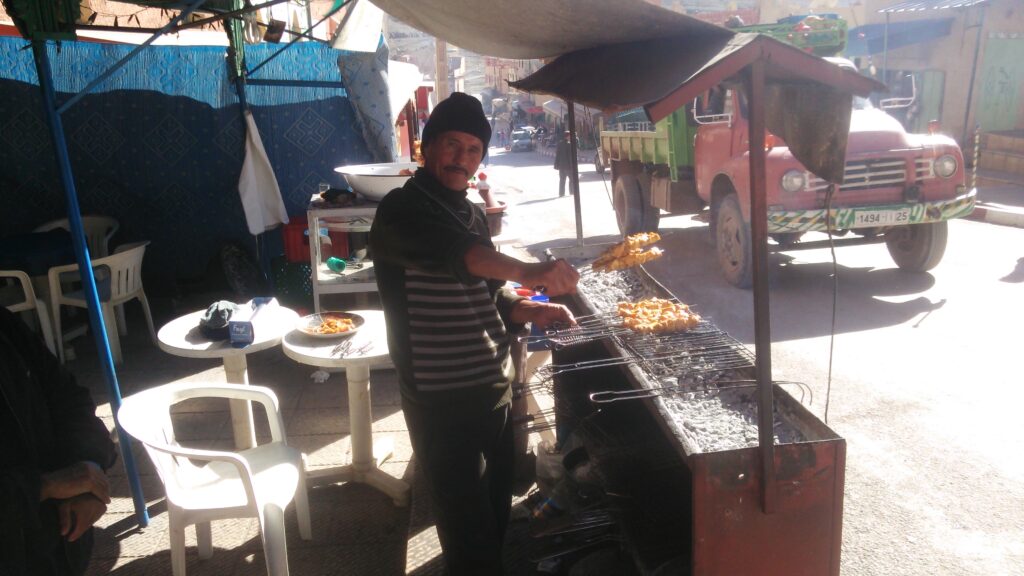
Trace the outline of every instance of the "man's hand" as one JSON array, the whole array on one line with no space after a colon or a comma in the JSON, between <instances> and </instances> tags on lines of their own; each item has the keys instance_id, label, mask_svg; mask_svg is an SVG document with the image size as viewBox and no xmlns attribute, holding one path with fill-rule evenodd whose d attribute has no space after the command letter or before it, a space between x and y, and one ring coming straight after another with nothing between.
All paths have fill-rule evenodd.
<instances>
[{"instance_id":1,"label":"man's hand","mask_svg":"<svg viewBox=\"0 0 1024 576\"><path fill-rule=\"evenodd\" d=\"M40 501L51 499L65 500L81 495L90 494L96 497L102 505L110 502L110 492L109 481L101 468L93 462L83 461L67 467L44 474L41 478Z\"/></svg>"},{"instance_id":2,"label":"man's hand","mask_svg":"<svg viewBox=\"0 0 1024 576\"><path fill-rule=\"evenodd\" d=\"M73 542L82 536L106 511L106 504L91 494L83 494L61 501L58 505L58 515L60 526L60 532L69 542Z\"/></svg>"},{"instance_id":3,"label":"man's hand","mask_svg":"<svg viewBox=\"0 0 1024 576\"><path fill-rule=\"evenodd\" d=\"M562 259L552 261L523 264L523 277L517 280L526 288L535 288L539 286L544 286L546 295L557 296L576 292L576 288L580 275L568 262Z\"/></svg>"},{"instance_id":4,"label":"man's hand","mask_svg":"<svg viewBox=\"0 0 1024 576\"><path fill-rule=\"evenodd\" d=\"M555 323L560 323L566 325L576 325L575 320L570 310L561 304L528 300L520 300L512 309L510 313L510 321L520 324L530 322L536 327L543 330Z\"/></svg>"}]
</instances>

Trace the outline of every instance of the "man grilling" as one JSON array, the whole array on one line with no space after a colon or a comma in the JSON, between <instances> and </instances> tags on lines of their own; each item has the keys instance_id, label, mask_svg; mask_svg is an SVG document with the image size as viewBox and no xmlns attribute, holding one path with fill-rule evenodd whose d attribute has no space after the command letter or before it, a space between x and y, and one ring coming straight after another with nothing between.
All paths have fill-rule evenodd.
<instances>
[{"instance_id":1,"label":"man grilling","mask_svg":"<svg viewBox=\"0 0 1024 576\"><path fill-rule=\"evenodd\" d=\"M458 91L436 106L422 133L423 165L403 187L391 191L379 204L369 236L378 287L387 323L389 348L400 379L403 409L415 454L428 483L444 556L451 574L502 574L501 549L510 509L514 474L513 431L510 418L512 364L509 353L509 326L529 322L543 328L555 322L575 323L566 307L522 298L503 286L507 279L529 287L544 286L550 296L575 292L579 274L564 261L524 262L495 251L483 211L467 199L468 181L483 160L492 131L478 100Z\"/></svg>"}]
</instances>

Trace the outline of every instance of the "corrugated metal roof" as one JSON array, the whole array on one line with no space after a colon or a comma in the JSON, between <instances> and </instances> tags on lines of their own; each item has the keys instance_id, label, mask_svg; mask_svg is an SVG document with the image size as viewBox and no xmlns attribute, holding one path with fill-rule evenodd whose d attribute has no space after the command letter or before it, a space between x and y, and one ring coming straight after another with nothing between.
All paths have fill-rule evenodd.
<instances>
[{"instance_id":1,"label":"corrugated metal roof","mask_svg":"<svg viewBox=\"0 0 1024 576\"><path fill-rule=\"evenodd\" d=\"M965 8L986 3L990 0L911 0L898 3L888 7L877 10L878 13L893 13L910 12L934 10L941 10L953 8Z\"/></svg>"}]
</instances>

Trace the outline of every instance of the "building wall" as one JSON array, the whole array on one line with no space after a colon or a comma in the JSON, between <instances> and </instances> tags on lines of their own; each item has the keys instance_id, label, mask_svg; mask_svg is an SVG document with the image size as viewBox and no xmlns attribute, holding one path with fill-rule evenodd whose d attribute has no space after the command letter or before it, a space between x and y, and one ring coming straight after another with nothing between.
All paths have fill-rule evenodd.
<instances>
[{"instance_id":1,"label":"building wall","mask_svg":"<svg viewBox=\"0 0 1024 576\"><path fill-rule=\"evenodd\" d=\"M935 41L890 51L887 58L887 67L892 70L943 71L945 78L940 121L944 132L954 136L964 147L965 135L968 146L972 144L973 125L980 122L984 131L1005 130L1024 128L1024 63L1020 57L1024 52L1024 7L1019 0L992 0L986 5L963 9L951 9L891 15L890 22L935 18L954 17L951 34ZM892 0L871 0L867 3L869 23L885 23L885 15L875 12L880 8L890 4ZM881 68L883 59L880 55L875 58L877 67ZM974 74L973 91L971 85L972 70ZM979 20L981 37L978 45ZM977 67L974 59L977 46ZM968 115L968 97L971 101Z\"/></svg>"}]
</instances>

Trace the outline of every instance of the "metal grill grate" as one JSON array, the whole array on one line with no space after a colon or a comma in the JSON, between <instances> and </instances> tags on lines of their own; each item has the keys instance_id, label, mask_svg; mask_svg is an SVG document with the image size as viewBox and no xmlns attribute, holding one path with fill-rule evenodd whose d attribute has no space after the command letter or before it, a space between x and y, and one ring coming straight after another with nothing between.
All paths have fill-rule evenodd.
<instances>
[{"instance_id":1,"label":"metal grill grate","mask_svg":"<svg viewBox=\"0 0 1024 576\"><path fill-rule=\"evenodd\" d=\"M593 316L579 326L560 331L554 331L550 337L557 347L591 341L601 338L612 338L625 353L618 357L589 360L566 364L553 364L540 367L535 374L535 384L542 389L549 389L555 376L569 372L612 366L634 364L646 372L652 382L700 373L715 373L754 366L754 357L743 345L707 321L703 321L695 328L680 332L656 334L643 334L608 323L609 319L618 317L605 314Z\"/></svg>"}]
</instances>

